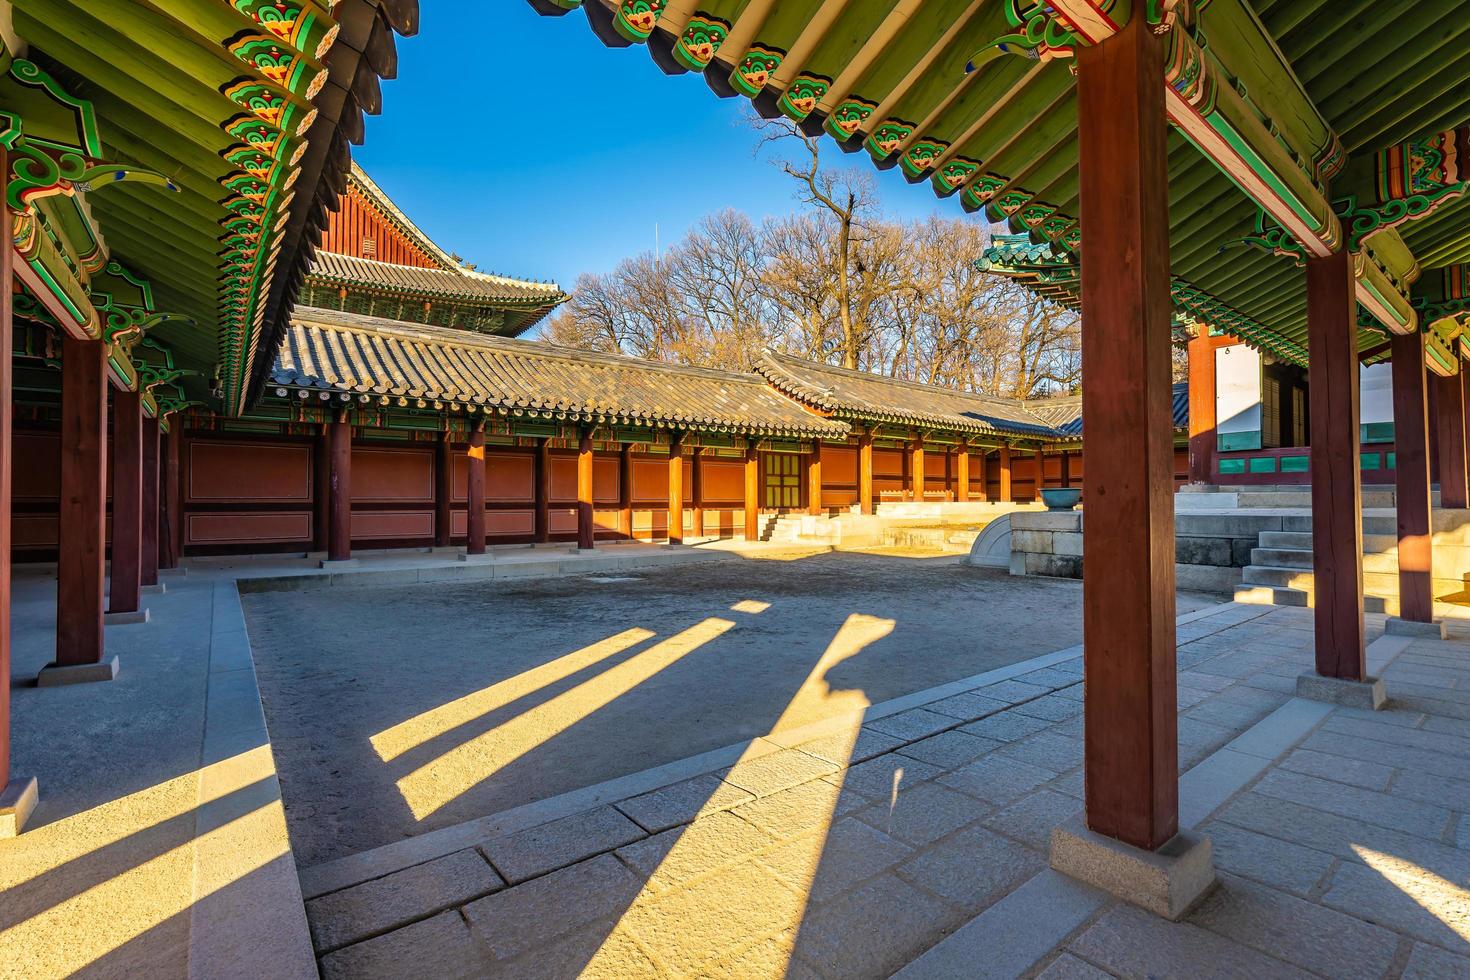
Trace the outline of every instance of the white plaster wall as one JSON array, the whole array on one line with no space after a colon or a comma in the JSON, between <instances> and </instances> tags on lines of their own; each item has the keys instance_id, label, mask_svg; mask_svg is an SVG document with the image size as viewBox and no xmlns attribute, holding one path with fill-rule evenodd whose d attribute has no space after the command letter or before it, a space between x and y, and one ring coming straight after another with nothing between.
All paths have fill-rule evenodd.
<instances>
[{"instance_id":1,"label":"white plaster wall","mask_svg":"<svg viewBox=\"0 0 1470 980\"><path fill-rule=\"evenodd\" d=\"M1262 425L1261 410L1262 391L1261 358L1258 352L1244 345L1236 345L1215 350L1217 397L1217 434L1223 436L1239 433L1259 433ZM1238 448L1260 448L1258 439L1253 446Z\"/></svg>"},{"instance_id":2,"label":"white plaster wall","mask_svg":"<svg viewBox=\"0 0 1470 980\"><path fill-rule=\"evenodd\" d=\"M1360 423L1365 425L1376 423L1393 422L1393 414L1391 374L1391 363L1360 366Z\"/></svg>"}]
</instances>

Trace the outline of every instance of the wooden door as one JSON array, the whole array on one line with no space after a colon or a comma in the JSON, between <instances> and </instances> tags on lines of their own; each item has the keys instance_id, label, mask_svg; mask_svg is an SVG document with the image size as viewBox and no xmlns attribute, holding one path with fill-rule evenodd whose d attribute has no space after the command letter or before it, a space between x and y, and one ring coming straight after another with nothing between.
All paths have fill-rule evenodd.
<instances>
[{"instance_id":1,"label":"wooden door","mask_svg":"<svg viewBox=\"0 0 1470 980\"><path fill-rule=\"evenodd\" d=\"M764 509L797 508L801 506L800 456L788 453L766 453L763 458L764 492Z\"/></svg>"}]
</instances>

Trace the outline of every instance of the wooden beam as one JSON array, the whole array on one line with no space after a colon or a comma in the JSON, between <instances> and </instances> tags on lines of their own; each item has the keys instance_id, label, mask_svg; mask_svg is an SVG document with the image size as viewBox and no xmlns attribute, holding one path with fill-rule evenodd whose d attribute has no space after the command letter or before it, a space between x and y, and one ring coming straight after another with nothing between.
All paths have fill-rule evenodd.
<instances>
[{"instance_id":1,"label":"wooden beam","mask_svg":"<svg viewBox=\"0 0 1470 980\"><path fill-rule=\"evenodd\" d=\"M328 559L332 561L345 561L351 558L352 492L351 487L352 441L352 426L344 410L329 425L328 532Z\"/></svg>"},{"instance_id":2,"label":"wooden beam","mask_svg":"<svg viewBox=\"0 0 1470 980\"><path fill-rule=\"evenodd\" d=\"M1114 39L1079 50L1078 110L1080 223L1085 229L1081 270L1083 400L1091 447L1084 513L1085 788L1087 825L1094 831L1150 851L1164 845L1178 832L1171 349L1166 119L1162 86L1164 46L1142 17L1133 17Z\"/></svg>"},{"instance_id":3,"label":"wooden beam","mask_svg":"<svg viewBox=\"0 0 1470 980\"><path fill-rule=\"evenodd\" d=\"M578 549L588 551L593 550L595 530L594 516L594 492L593 488L594 472L593 442L591 432L584 430L580 437L577 460L577 521Z\"/></svg>"},{"instance_id":4,"label":"wooden beam","mask_svg":"<svg viewBox=\"0 0 1470 980\"><path fill-rule=\"evenodd\" d=\"M20 786L10 787L10 756L11 734L10 710L11 668L11 574L13 538L12 526L13 436L13 317L14 250L9 242L0 246L0 310L0 794L19 793ZM0 227L11 228L12 218L4 197L0 194ZM7 153L0 147L0 173L10 174ZM13 832L19 833L25 816L17 810Z\"/></svg>"},{"instance_id":5,"label":"wooden beam","mask_svg":"<svg viewBox=\"0 0 1470 980\"><path fill-rule=\"evenodd\" d=\"M621 535L631 540L633 536L632 489L632 454L633 448L631 444L624 444L621 449L619 461L619 530Z\"/></svg>"},{"instance_id":6,"label":"wooden beam","mask_svg":"<svg viewBox=\"0 0 1470 980\"><path fill-rule=\"evenodd\" d=\"M159 508L159 564L161 569L177 569L181 558L183 535L181 504L182 495L181 476L181 457L183 450L182 418L175 414L162 445L162 469Z\"/></svg>"},{"instance_id":7,"label":"wooden beam","mask_svg":"<svg viewBox=\"0 0 1470 980\"><path fill-rule=\"evenodd\" d=\"M1215 362L1215 348L1206 326L1198 325L1187 346L1188 368L1188 437L1189 479L1191 483L1206 484L1212 482L1217 444L1217 396Z\"/></svg>"},{"instance_id":8,"label":"wooden beam","mask_svg":"<svg viewBox=\"0 0 1470 980\"><path fill-rule=\"evenodd\" d=\"M534 542L545 543L550 541L550 466L549 443L548 439L541 439L537 444L534 468Z\"/></svg>"},{"instance_id":9,"label":"wooden beam","mask_svg":"<svg viewBox=\"0 0 1470 980\"><path fill-rule=\"evenodd\" d=\"M1012 495L1011 449L1008 443L1003 443L999 449L999 498L1001 502L1012 502Z\"/></svg>"},{"instance_id":10,"label":"wooden beam","mask_svg":"<svg viewBox=\"0 0 1470 980\"><path fill-rule=\"evenodd\" d=\"M1470 478L1467 474L1466 412L1467 407L1466 390L1470 375L1463 364L1461 370L1451 377L1434 376L1435 402L1435 438L1438 460L1438 477L1441 493L1440 506L1446 508L1465 508L1470 505Z\"/></svg>"},{"instance_id":11,"label":"wooden beam","mask_svg":"<svg viewBox=\"0 0 1470 980\"><path fill-rule=\"evenodd\" d=\"M684 539L683 514L684 507L683 476L684 449L682 434L674 436L669 448L668 471L668 521L667 540L670 545L682 544Z\"/></svg>"},{"instance_id":12,"label":"wooden beam","mask_svg":"<svg viewBox=\"0 0 1470 980\"><path fill-rule=\"evenodd\" d=\"M1366 677L1362 553L1359 409L1359 362L1354 352L1356 335L1356 303L1352 256L1345 251L1306 262L1309 375L1310 453L1314 566L1314 634L1316 670L1321 676L1360 681Z\"/></svg>"},{"instance_id":13,"label":"wooden beam","mask_svg":"<svg viewBox=\"0 0 1470 980\"><path fill-rule=\"evenodd\" d=\"M106 346L102 341L80 340L65 334L62 339L61 466L58 557L57 644L56 665L71 666L102 663L103 655L103 598L106 492L106 439L107 417Z\"/></svg>"},{"instance_id":14,"label":"wooden beam","mask_svg":"<svg viewBox=\"0 0 1470 980\"><path fill-rule=\"evenodd\" d=\"M760 511L760 458L757 444L752 440L747 440L744 471L744 513L745 536L747 541L757 541L760 537L759 515Z\"/></svg>"},{"instance_id":15,"label":"wooden beam","mask_svg":"<svg viewBox=\"0 0 1470 980\"><path fill-rule=\"evenodd\" d=\"M806 455L806 479L808 503L808 513L814 516L819 516L825 512L822 502L823 486L821 451L820 444L815 444L811 452Z\"/></svg>"},{"instance_id":16,"label":"wooden beam","mask_svg":"<svg viewBox=\"0 0 1470 980\"><path fill-rule=\"evenodd\" d=\"M160 436L159 421L156 417L142 419L143 445L142 463L143 467L141 585L146 588L158 585L159 555L160 481L161 477L160 458Z\"/></svg>"},{"instance_id":17,"label":"wooden beam","mask_svg":"<svg viewBox=\"0 0 1470 980\"><path fill-rule=\"evenodd\" d=\"M447 430L440 432L436 445L434 502L435 506L434 527L434 545L441 548L450 546L452 538L451 514L452 510L452 450L450 434Z\"/></svg>"},{"instance_id":18,"label":"wooden beam","mask_svg":"<svg viewBox=\"0 0 1470 980\"><path fill-rule=\"evenodd\" d=\"M487 464L483 423L477 422L472 426L468 435L467 456L467 490L466 555L480 555L486 552L486 516L485 509Z\"/></svg>"},{"instance_id":19,"label":"wooden beam","mask_svg":"<svg viewBox=\"0 0 1470 980\"><path fill-rule=\"evenodd\" d=\"M1391 334L1395 457L1395 470L1400 618L1429 623L1433 617L1432 572L1432 551L1425 356L1423 336L1417 332L1405 335Z\"/></svg>"},{"instance_id":20,"label":"wooden beam","mask_svg":"<svg viewBox=\"0 0 1470 980\"><path fill-rule=\"evenodd\" d=\"M956 500L960 502L967 502L970 498L970 451L967 443L962 443L956 454Z\"/></svg>"},{"instance_id":21,"label":"wooden beam","mask_svg":"<svg viewBox=\"0 0 1470 980\"><path fill-rule=\"evenodd\" d=\"M691 453L691 490L690 494L692 511L692 534L696 537L704 536L703 482L702 449L696 446Z\"/></svg>"},{"instance_id":22,"label":"wooden beam","mask_svg":"<svg viewBox=\"0 0 1470 980\"><path fill-rule=\"evenodd\" d=\"M858 457L859 481L859 495L860 513L864 515L872 515L874 511L873 464L873 438L871 430L865 430L859 437Z\"/></svg>"},{"instance_id":23,"label":"wooden beam","mask_svg":"<svg viewBox=\"0 0 1470 980\"><path fill-rule=\"evenodd\" d=\"M118 391L114 394L112 456L112 524L108 606L108 613L135 613L141 608L142 516L143 488L142 445L142 394L136 391Z\"/></svg>"}]
</instances>

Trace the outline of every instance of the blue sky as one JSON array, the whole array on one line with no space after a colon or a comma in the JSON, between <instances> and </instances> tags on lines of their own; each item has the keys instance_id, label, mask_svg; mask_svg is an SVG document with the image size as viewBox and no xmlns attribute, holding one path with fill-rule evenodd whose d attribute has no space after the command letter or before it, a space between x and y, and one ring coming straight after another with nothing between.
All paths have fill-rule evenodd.
<instances>
[{"instance_id":1,"label":"blue sky","mask_svg":"<svg viewBox=\"0 0 1470 980\"><path fill-rule=\"evenodd\" d=\"M488 271L572 285L579 272L608 270L621 258L653 247L656 223L664 246L676 240L703 215L729 205L759 218L804 207L793 196L793 182L768 162L769 150L753 159L756 135L740 123L747 100L716 98L700 75L665 76L641 46L608 50L595 38L580 11L559 18L538 16L524 0L433 0L423 3L420 35L398 40L399 78L385 82L383 114L368 119L366 145L353 149L357 160L434 241ZM962 214L957 202L936 200L927 185L909 186L897 169L875 174L882 207L893 217ZM869 168L865 155L843 155L828 141L831 163Z\"/></svg>"}]
</instances>

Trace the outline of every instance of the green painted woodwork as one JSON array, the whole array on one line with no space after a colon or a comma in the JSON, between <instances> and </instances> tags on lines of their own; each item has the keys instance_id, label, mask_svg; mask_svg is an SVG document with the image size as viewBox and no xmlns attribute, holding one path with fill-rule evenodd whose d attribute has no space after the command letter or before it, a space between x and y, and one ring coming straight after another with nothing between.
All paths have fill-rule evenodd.
<instances>
[{"instance_id":1,"label":"green painted woodwork","mask_svg":"<svg viewBox=\"0 0 1470 980\"><path fill-rule=\"evenodd\" d=\"M1227 452L1257 450L1263 448L1262 435L1260 429L1240 432L1222 433L1217 434L1217 449L1222 452Z\"/></svg>"},{"instance_id":2,"label":"green painted woodwork","mask_svg":"<svg viewBox=\"0 0 1470 980\"><path fill-rule=\"evenodd\" d=\"M1246 460L1239 458L1222 459L1218 460L1217 466L1218 472L1222 475L1240 475L1246 473Z\"/></svg>"},{"instance_id":3,"label":"green painted woodwork","mask_svg":"<svg viewBox=\"0 0 1470 980\"><path fill-rule=\"evenodd\" d=\"M1375 423L1368 423L1360 425L1360 442L1364 444L1375 443L1391 443L1394 438L1394 426L1392 422L1379 422Z\"/></svg>"},{"instance_id":4,"label":"green painted woodwork","mask_svg":"<svg viewBox=\"0 0 1470 980\"><path fill-rule=\"evenodd\" d=\"M1310 457L1306 454L1296 456L1287 456L1279 457L1279 469L1281 473L1307 473L1310 469Z\"/></svg>"},{"instance_id":5,"label":"green painted woodwork","mask_svg":"<svg viewBox=\"0 0 1470 980\"><path fill-rule=\"evenodd\" d=\"M1277 472L1277 458L1268 456L1266 457L1253 457L1248 460L1247 472L1254 474L1267 474Z\"/></svg>"}]
</instances>

